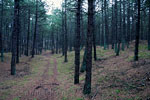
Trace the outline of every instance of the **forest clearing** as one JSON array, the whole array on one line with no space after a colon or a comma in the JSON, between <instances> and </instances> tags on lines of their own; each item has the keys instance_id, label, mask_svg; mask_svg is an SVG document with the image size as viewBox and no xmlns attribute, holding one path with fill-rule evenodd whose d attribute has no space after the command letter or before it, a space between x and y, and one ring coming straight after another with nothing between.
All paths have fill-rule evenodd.
<instances>
[{"instance_id":1,"label":"forest clearing","mask_svg":"<svg viewBox=\"0 0 150 100\"><path fill-rule=\"evenodd\" d=\"M92 93L88 96L82 94L82 87L83 89L85 75L81 73L80 78L80 84L76 85L73 84L74 70L74 52L68 52L68 58L70 62L66 63L63 62L63 57L58 54L52 55L50 51L47 51L42 54L43 55L35 56L34 60L29 57L21 57L20 64L17 65L17 72L16 76L10 76L9 73L10 69L9 64L10 58L10 54L6 55L7 62L1 63L0 65L0 69L3 69L0 73L0 100L147 100L150 96L150 72L149 74L150 66L150 55L145 44L142 43L140 46L140 60L137 62L133 62L133 45L128 49L120 54L121 56L116 57L113 50L104 50L101 48L97 47L97 55L100 59L94 62L93 65ZM82 49L81 54L81 60L84 53Z\"/></svg>"},{"instance_id":2,"label":"forest clearing","mask_svg":"<svg viewBox=\"0 0 150 100\"><path fill-rule=\"evenodd\" d=\"M0 0L0 100L150 100L150 0Z\"/></svg>"}]
</instances>

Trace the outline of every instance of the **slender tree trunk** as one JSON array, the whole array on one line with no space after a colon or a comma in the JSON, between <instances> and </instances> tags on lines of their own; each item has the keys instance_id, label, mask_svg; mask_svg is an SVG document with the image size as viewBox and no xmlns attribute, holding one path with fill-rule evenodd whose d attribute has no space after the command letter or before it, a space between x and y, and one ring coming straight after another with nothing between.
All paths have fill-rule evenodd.
<instances>
[{"instance_id":1,"label":"slender tree trunk","mask_svg":"<svg viewBox=\"0 0 150 100\"><path fill-rule=\"evenodd\" d=\"M51 39L52 43L51 41L52 45L51 46L52 50L52 54L54 54L55 51L54 50L55 46L53 45L55 45L54 40L54 33L52 28L51 37Z\"/></svg>"},{"instance_id":2,"label":"slender tree trunk","mask_svg":"<svg viewBox=\"0 0 150 100\"><path fill-rule=\"evenodd\" d=\"M105 19L105 26L104 39L104 50L106 50L107 46L107 37L108 31L108 27L107 14L107 8L106 10L107 6L107 2L108 1L104 0L104 7Z\"/></svg>"},{"instance_id":3,"label":"slender tree trunk","mask_svg":"<svg viewBox=\"0 0 150 100\"><path fill-rule=\"evenodd\" d=\"M96 31L95 26L95 15L93 18L93 26L94 24L93 28L94 26L93 33L93 42L94 54L94 59L96 62L97 58L96 47L96 36L95 31L96 33L95 29ZM94 11L95 13L95 8ZM95 7L95 4L94 5Z\"/></svg>"},{"instance_id":4,"label":"slender tree trunk","mask_svg":"<svg viewBox=\"0 0 150 100\"><path fill-rule=\"evenodd\" d=\"M29 41L30 37L29 39L30 35L30 8L29 6L28 13L28 28L27 41L26 54L27 57L29 54Z\"/></svg>"},{"instance_id":5,"label":"slender tree trunk","mask_svg":"<svg viewBox=\"0 0 150 100\"><path fill-rule=\"evenodd\" d=\"M81 28L80 24L81 26L80 22L81 8L81 0L78 0L77 5L77 15L76 13L77 19L77 27L76 25L77 28L76 33L76 37L75 50L75 71L74 84L78 84L79 82L79 75L80 61L80 26Z\"/></svg>"},{"instance_id":6,"label":"slender tree trunk","mask_svg":"<svg viewBox=\"0 0 150 100\"><path fill-rule=\"evenodd\" d=\"M0 29L1 27L0 32L0 46L1 58L2 63L4 59L3 58L3 33L2 35L3 29L3 0L1 0L2 4L1 5L1 18Z\"/></svg>"},{"instance_id":7,"label":"slender tree trunk","mask_svg":"<svg viewBox=\"0 0 150 100\"><path fill-rule=\"evenodd\" d=\"M65 45L64 49L66 50L64 50L65 56L64 62L68 62L67 56L68 44L68 39L67 26L67 10L66 12L67 8L66 10L67 4L67 0L65 0L65 19L64 19L65 21L64 25L65 23L65 38L64 42L65 40L64 47Z\"/></svg>"},{"instance_id":8,"label":"slender tree trunk","mask_svg":"<svg viewBox=\"0 0 150 100\"><path fill-rule=\"evenodd\" d=\"M130 36L130 31L131 33L130 28L130 1L128 1L128 5L127 16L127 37L126 35L127 39L126 38L127 41L127 48L129 48Z\"/></svg>"},{"instance_id":9,"label":"slender tree trunk","mask_svg":"<svg viewBox=\"0 0 150 100\"><path fill-rule=\"evenodd\" d=\"M149 23L148 27L149 25L148 30L149 28L148 33L148 49L150 52L150 5L149 7Z\"/></svg>"},{"instance_id":10,"label":"slender tree trunk","mask_svg":"<svg viewBox=\"0 0 150 100\"><path fill-rule=\"evenodd\" d=\"M86 75L84 88L83 93L86 94L90 94L91 92L91 86L92 72L92 38L94 30L94 26L93 28L94 24L94 19L93 21L94 17L94 4L95 0L88 0L88 24L87 39L87 49L86 64L87 64L86 67Z\"/></svg>"},{"instance_id":11,"label":"slender tree trunk","mask_svg":"<svg viewBox=\"0 0 150 100\"><path fill-rule=\"evenodd\" d=\"M57 31L56 34L56 54L58 54L58 53L59 49L58 51L59 47L59 39L58 30L55 31Z\"/></svg>"},{"instance_id":12,"label":"slender tree trunk","mask_svg":"<svg viewBox=\"0 0 150 100\"><path fill-rule=\"evenodd\" d=\"M102 1L102 8L101 6L102 12L102 34L101 32L102 37L101 35L102 46L104 46L104 13L103 4L103 0Z\"/></svg>"},{"instance_id":13,"label":"slender tree trunk","mask_svg":"<svg viewBox=\"0 0 150 100\"><path fill-rule=\"evenodd\" d=\"M126 4L125 0L123 0L123 29L122 42L122 49L124 52L125 44L125 39L126 29L126 25L125 20L126 22L125 9L125 2Z\"/></svg>"},{"instance_id":14,"label":"slender tree trunk","mask_svg":"<svg viewBox=\"0 0 150 100\"><path fill-rule=\"evenodd\" d=\"M119 56L120 52L120 47L122 34L122 11L121 6L122 0L120 0L120 20L119 25L120 23L119 27L118 40L118 44L116 56Z\"/></svg>"},{"instance_id":15,"label":"slender tree trunk","mask_svg":"<svg viewBox=\"0 0 150 100\"><path fill-rule=\"evenodd\" d=\"M94 59L96 62L97 58L96 47L96 40L95 31L94 29L93 38L93 42L94 54Z\"/></svg>"},{"instance_id":16,"label":"slender tree trunk","mask_svg":"<svg viewBox=\"0 0 150 100\"><path fill-rule=\"evenodd\" d=\"M112 49L114 49L114 33L113 35L114 31L114 5L112 5L112 14L111 27L111 37Z\"/></svg>"},{"instance_id":17,"label":"slender tree trunk","mask_svg":"<svg viewBox=\"0 0 150 100\"><path fill-rule=\"evenodd\" d=\"M18 26L19 22L19 0L15 0L14 3L14 22L12 36L12 51L11 66L11 75L15 75L16 73L16 60L17 56L16 58L17 54L17 36L19 32Z\"/></svg>"},{"instance_id":18,"label":"slender tree trunk","mask_svg":"<svg viewBox=\"0 0 150 100\"><path fill-rule=\"evenodd\" d=\"M117 48L118 40L118 7L117 2L119 1L115 0L115 53L117 53L117 52L118 46Z\"/></svg>"},{"instance_id":19,"label":"slender tree trunk","mask_svg":"<svg viewBox=\"0 0 150 100\"><path fill-rule=\"evenodd\" d=\"M62 52L63 57L65 55L64 44L64 10L62 6L62 29L61 40Z\"/></svg>"},{"instance_id":20,"label":"slender tree trunk","mask_svg":"<svg viewBox=\"0 0 150 100\"><path fill-rule=\"evenodd\" d=\"M138 58L139 46L139 41L140 27L140 6L141 8L140 0L138 0L137 4L138 6L138 17L136 25L137 25L136 29L137 31L136 32L136 36L135 49L135 55L134 60L137 61L138 61L139 57Z\"/></svg>"},{"instance_id":21,"label":"slender tree trunk","mask_svg":"<svg viewBox=\"0 0 150 100\"><path fill-rule=\"evenodd\" d=\"M20 35L20 7L18 7L18 14L17 23L18 21L17 26L18 30L17 35L17 54L16 63L19 63L19 59L20 49L19 51L20 41L19 39Z\"/></svg>"},{"instance_id":22,"label":"slender tree trunk","mask_svg":"<svg viewBox=\"0 0 150 100\"><path fill-rule=\"evenodd\" d=\"M131 33L132 37L131 35L131 40L135 40L135 34L136 32L135 25L136 27L135 22L135 18L134 11L136 8L135 4L132 4L132 31L131 29L132 35Z\"/></svg>"},{"instance_id":23,"label":"slender tree trunk","mask_svg":"<svg viewBox=\"0 0 150 100\"><path fill-rule=\"evenodd\" d=\"M36 0L36 8L35 21L34 34L33 44L32 51L32 58L34 58L35 53L35 49L36 39L37 31L37 27L38 15L38 0Z\"/></svg>"}]
</instances>

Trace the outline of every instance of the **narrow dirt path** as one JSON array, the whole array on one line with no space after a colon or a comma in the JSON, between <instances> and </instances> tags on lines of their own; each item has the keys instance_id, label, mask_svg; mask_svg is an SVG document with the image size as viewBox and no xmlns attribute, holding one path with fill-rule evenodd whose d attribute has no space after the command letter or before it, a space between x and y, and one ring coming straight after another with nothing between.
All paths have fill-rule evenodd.
<instances>
[{"instance_id":1,"label":"narrow dirt path","mask_svg":"<svg viewBox=\"0 0 150 100\"><path fill-rule=\"evenodd\" d=\"M29 84L27 88L28 88L28 90L23 97L19 98L22 100L58 100L57 97L57 91L56 93L57 88L59 85L57 78L58 74L57 69L57 63L56 59L51 58L50 54L44 54L44 55L47 59L47 64L44 66L42 67L45 67L43 72L41 76L39 76L39 80L36 81L35 79L35 83L33 80L33 83ZM49 74L49 70L52 70L52 75ZM52 62L53 62L53 64L49 63Z\"/></svg>"}]
</instances>

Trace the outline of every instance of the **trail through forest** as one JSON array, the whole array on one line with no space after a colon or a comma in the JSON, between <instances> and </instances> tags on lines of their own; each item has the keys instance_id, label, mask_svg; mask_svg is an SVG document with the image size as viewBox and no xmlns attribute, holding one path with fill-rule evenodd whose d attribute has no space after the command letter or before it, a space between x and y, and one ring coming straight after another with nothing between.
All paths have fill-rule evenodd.
<instances>
[{"instance_id":1,"label":"trail through forest","mask_svg":"<svg viewBox=\"0 0 150 100\"><path fill-rule=\"evenodd\" d=\"M38 81L33 85L35 86L27 87L30 89L27 93L22 99L24 100L28 99L27 100L39 99L37 100L57 100L57 96L56 96L57 94L55 89L59 84L57 78L57 73L58 75L57 68L57 63L56 59L54 59L49 56L52 56L48 53L44 54L44 55L47 59L47 65L43 67L45 67L44 71L43 69L43 74L40 76L38 77L40 77ZM53 73L54 74L50 75L48 73L50 67L54 67L51 69L53 69ZM52 65L51 63L50 65L50 60L51 60L53 60L54 64ZM51 59L49 60L49 57Z\"/></svg>"},{"instance_id":2,"label":"trail through forest","mask_svg":"<svg viewBox=\"0 0 150 100\"><path fill-rule=\"evenodd\" d=\"M56 89L59 84L58 80L57 79L58 72L57 71L57 62L55 58L51 58L51 56L50 52L46 53L45 53L41 56L44 56L45 59L44 60L46 61L46 65L45 66L41 66L45 69L40 71L42 72L39 73L43 73L37 77L39 78L37 79L32 79L32 81L26 84L25 85L24 91L27 91L23 95L19 97L20 99L18 100L58 100L57 98L57 94ZM51 70L52 68L52 73L50 76L49 71L50 70ZM19 96L20 94L20 90L19 93L15 96ZM12 100L12 97L9 99ZM49 62L53 62L53 64L51 63Z\"/></svg>"}]
</instances>

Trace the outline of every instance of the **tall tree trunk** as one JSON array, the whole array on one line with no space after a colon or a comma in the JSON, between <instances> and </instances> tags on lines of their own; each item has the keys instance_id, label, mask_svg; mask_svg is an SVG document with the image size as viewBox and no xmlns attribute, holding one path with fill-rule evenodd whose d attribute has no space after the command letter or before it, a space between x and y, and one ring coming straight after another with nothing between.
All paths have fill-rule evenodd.
<instances>
[{"instance_id":1,"label":"tall tree trunk","mask_svg":"<svg viewBox=\"0 0 150 100\"><path fill-rule=\"evenodd\" d=\"M126 1L124 0L123 1L123 29L122 42L122 49L124 52L125 45L125 41L126 29L126 19L125 12L125 8L126 4L125 6Z\"/></svg>"},{"instance_id":2,"label":"tall tree trunk","mask_svg":"<svg viewBox=\"0 0 150 100\"><path fill-rule=\"evenodd\" d=\"M113 35L114 31L114 5L112 3L112 14L111 27L111 37L112 49L114 49L114 33Z\"/></svg>"},{"instance_id":3,"label":"tall tree trunk","mask_svg":"<svg viewBox=\"0 0 150 100\"><path fill-rule=\"evenodd\" d=\"M64 32L65 34L64 29L64 10L62 6L62 28L61 41L62 52L62 56L66 55L65 54L64 45Z\"/></svg>"},{"instance_id":4,"label":"tall tree trunk","mask_svg":"<svg viewBox=\"0 0 150 100\"><path fill-rule=\"evenodd\" d=\"M127 16L127 34L126 38L128 38L126 40L127 44L127 48L129 48L130 36L131 31L130 30L130 1L128 1L128 5Z\"/></svg>"},{"instance_id":5,"label":"tall tree trunk","mask_svg":"<svg viewBox=\"0 0 150 100\"><path fill-rule=\"evenodd\" d=\"M94 54L94 59L96 62L97 58L96 47L96 40L95 31L94 29L93 38L93 42Z\"/></svg>"},{"instance_id":6,"label":"tall tree trunk","mask_svg":"<svg viewBox=\"0 0 150 100\"><path fill-rule=\"evenodd\" d=\"M148 33L148 49L150 52L150 5L149 7L149 23L148 27L149 25L148 30L149 28Z\"/></svg>"},{"instance_id":7,"label":"tall tree trunk","mask_svg":"<svg viewBox=\"0 0 150 100\"><path fill-rule=\"evenodd\" d=\"M59 37L58 30L56 30L56 54L58 54L58 53L59 49L58 51L59 47Z\"/></svg>"},{"instance_id":8,"label":"tall tree trunk","mask_svg":"<svg viewBox=\"0 0 150 100\"><path fill-rule=\"evenodd\" d=\"M17 59L16 57L16 63L19 63L19 56L20 52L19 47L20 42L19 44L20 40L19 41L20 33L20 7L18 7L18 14L17 23L18 21L17 26L18 30L17 35L17 57L16 55Z\"/></svg>"},{"instance_id":9,"label":"tall tree trunk","mask_svg":"<svg viewBox=\"0 0 150 100\"><path fill-rule=\"evenodd\" d=\"M115 20L115 53L117 53L117 49L119 48L117 46L118 42L118 7L117 2L119 1L115 0L115 17L116 15Z\"/></svg>"},{"instance_id":10,"label":"tall tree trunk","mask_svg":"<svg viewBox=\"0 0 150 100\"><path fill-rule=\"evenodd\" d=\"M93 42L94 54L94 59L96 62L97 58L96 47L96 36L95 32L96 34L95 21L95 15L93 18L93 26L94 24L93 28L94 26L93 33ZM94 11L95 13L95 8ZM94 5L95 7L95 4Z\"/></svg>"},{"instance_id":11,"label":"tall tree trunk","mask_svg":"<svg viewBox=\"0 0 150 100\"><path fill-rule=\"evenodd\" d=\"M116 56L119 56L120 52L120 47L122 34L122 9L121 8L122 0L120 0L120 20L119 25L120 23L119 27L118 40L118 44Z\"/></svg>"},{"instance_id":12,"label":"tall tree trunk","mask_svg":"<svg viewBox=\"0 0 150 100\"><path fill-rule=\"evenodd\" d=\"M140 0L138 0L137 4L138 6L138 17L136 25L138 26L136 28L137 32L136 30L136 35L135 48L135 55L134 60L137 61L138 61L139 56L138 58L139 46L139 41L140 27L140 9L141 7Z\"/></svg>"},{"instance_id":13,"label":"tall tree trunk","mask_svg":"<svg viewBox=\"0 0 150 100\"><path fill-rule=\"evenodd\" d=\"M3 29L3 0L1 0L2 4L1 5L1 16L0 29L1 27L0 32L0 46L1 58L2 63L4 59L3 58L3 33L2 35Z\"/></svg>"},{"instance_id":14,"label":"tall tree trunk","mask_svg":"<svg viewBox=\"0 0 150 100\"><path fill-rule=\"evenodd\" d=\"M52 53L53 55L55 51L54 50L55 46L54 39L54 31L53 33L54 30L52 28L51 36L51 40L52 46L51 44Z\"/></svg>"},{"instance_id":15,"label":"tall tree trunk","mask_svg":"<svg viewBox=\"0 0 150 100\"><path fill-rule=\"evenodd\" d=\"M104 0L104 8L105 18L104 16L105 20L105 26L104 39L104 49L105 51L107 47L107 43L108 39L107 41L108 31L108 27L107 14L107 2L108 1Z\"/></svg>"},{"instance_id":16,"label":"tall tree trunk","mask_svg":"<svg viewBox=\"0 0 150 100\"><path fill-rule=\"evenodd\" d=\"M30 6L28 9L28 28L27 41L26 54L27 57L29 54L29 41L30 37L29 39L30 35Z\"/></svg>"},{"instance_id":17,"label":"tall tree trunk","mask_svg":"<svg viewBox=\"0 0 150 100\"><path fill-rule=\"evenodd\" d=\"M81 0L78 0L77 5L77 15L76 13L77 19L77 24L76 29L77 27L76 33L76 37L75 50L75 71L74 84L78 84L79 82L79 75L80 61L80 24L81 26L80 22L81 8Z\"/></svg>"},{"instance_id":18,"label":"tall tree trunk","mask_svg":"<svg viewBox=\"0 0 150 100\"><path fill-rule=\"evenodd\" d=\"M68 62L67 56L68 44L68 39L67 26L67 8L66 10L67 6L67 0L65 0L65 20L64 18L65 22L64 25L65 23L65 38L64 42L65 40L64 45L64 50L65 48L64 52L65 56L64 62Z\"/></svg>"},{"instance_id":19,"label":"tall tree trunk","mask_svg":"<svg viewBox=\"0 0 150 100\"><path fill-rule=\"evenodd\" d=\"M37 31L37 27L38 15L38 0L36 0L36 8L35 21L34 34L33 44L32 51L32 58L34 58L35 53L35 49L36 39Z\"/></svg>"},{"instance_id":20,"label":"tall tree trunk","mask_svg":"<svg viewBox=\"0 0 150 100\"><path fill-rule=\"evenodd\" d=\"M14 23L13 27L12 40L12 51L11 66L11 75L15 75L16 73L16 63L17 49L17 36L19 32L19 27L18 29L19 23L19 0L15 0L14 3Z\"/></svg>"},{"instance_id":21,"label":"tall tree trunk","mask_svg":"<svg viewBox=\"0 0 150 100\"><path fill-rule=\"evenodd\" d=\"M102 46L104 46L104 13L103 4L103 0L102 1L102 7L101 5L102 13L102 34L101 32L102 37L101 35Z\"/></svg>"},{"instance_id":22,"label":"tall tree trunk","mask_svg":"<svg viewBox=\"0 0 150 100\"><path fill-rule=\"evenodd\" d=\"M86 75L84 88L83 93L86 94L90 94L91 92L91 86L92 72L92 38L94 30L94 19L93 21L94 17L94 4L95 0L88 0L88 25L87 40L87 49L86 64L87 64L86 67Z\"/></svg>"}]
</instances>

